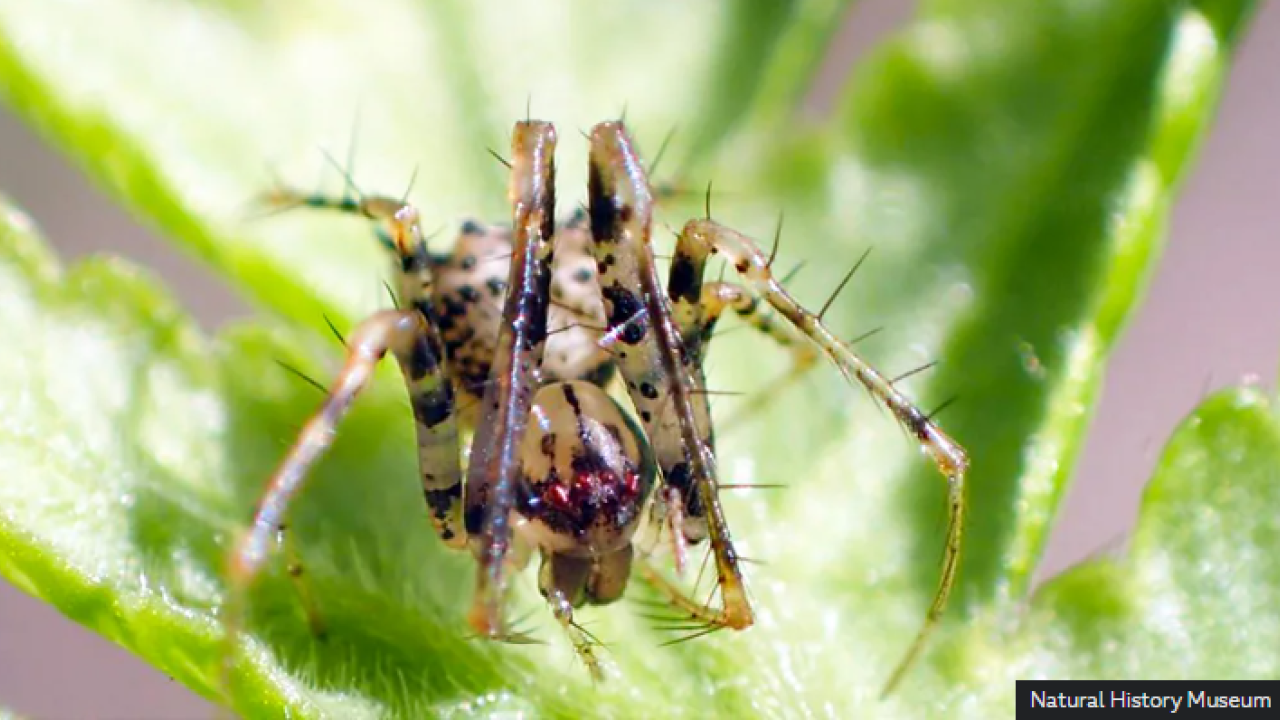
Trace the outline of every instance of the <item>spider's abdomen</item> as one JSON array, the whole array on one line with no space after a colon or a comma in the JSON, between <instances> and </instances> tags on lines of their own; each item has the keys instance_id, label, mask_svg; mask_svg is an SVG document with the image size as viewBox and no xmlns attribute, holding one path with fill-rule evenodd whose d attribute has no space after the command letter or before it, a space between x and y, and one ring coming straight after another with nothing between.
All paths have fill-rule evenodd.
<instances>
[{"instance_id":1,"label":"spider's abdomen","mask_svg":"<svg viewBox=\"0 0 1280 720\"><path fill-rule=\"evenodd\" d=\"M535 397L528 430L521 449L523 483L517 509L526 521L523 530L526 538L548 552L593 558L622 548L629 544L653 485L656 470L649 445L642 432L625 411L600 388L587 382L577 381L551 384L541 389Z\"/></svg>"}]
</instances>

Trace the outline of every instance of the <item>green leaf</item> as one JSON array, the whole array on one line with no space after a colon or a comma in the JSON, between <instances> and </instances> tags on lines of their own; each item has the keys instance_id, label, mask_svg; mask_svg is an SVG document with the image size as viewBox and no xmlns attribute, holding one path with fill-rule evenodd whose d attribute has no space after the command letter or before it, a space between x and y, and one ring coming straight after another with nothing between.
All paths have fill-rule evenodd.
<instances>
[{"instance_id":1,"label":"green leaf","mask_svg":"<svg viewBox=\"0 0 1280 720\"><path fill-rule=\"evenodd\" d=\"M86 5L70 0L0 3L0 91L64 146L95 149L76 158L134 210L152 220L268 306L320 329L322 315L356 317L384 299L375 270L383 265L359 222L252 223L250 199L266 190L274 173L308 187L326 170L318 146L342 158L353 133L359 142L356 176L361 186L399 195L417 172L413 195L428 219L451 222L460 213L499 218L505 216L505 170L485 150L507 151L510 121L529 112L561 124L564 199L579 198L585 182L585 143L575 142L577 129L623 111L654 147L672 128L681 128L685 157L705 155L741 117L753 114L751 98L768 69L768 87L797 87L819 55L845 4L742 0L658 7L646 2L469 3L463 0L381 2L375 10L359 0L305 0L284 5L218 1L162 3L131 0ZM771 48L786 53L788 67L770 69ZM774 90L764 105L792 99ZM350 267L371 267L368 274L351 274Z\"/></svg>"},{"instance_id":2,"label":"green leaf","mask_svg":"<svg viewBox=\"0 0 1280 720\"><path fill-rule=\"evenodd\" d=\"M966 649L968 674L974 683L994 677L1029 677L1191 679L1273 678L1280 670L1280 624L1270 610L1280 598L1280 564L1270 550L1280 538L1280 528L1269 509L1280 501L1280 429L1275 398L1257 387L1225 390L1209 398L1175 431L1145 492L1138 526L1126 557L1091 562L1075 567L1042 587L1015 628L993 631L1009 618L988 618L971 633L973 643ZM992 700L1011 704L1013 698L992 693Z\"/></svg>"},{"instance_id":3,"label":"green leaf","mask_svg":"<svg viewBox=\"0 0 1280 720\"><path fill-rule=\"evenodd\" d=\"M1013 676L1161 674L1175 640L1193 665L1230 642L1232 607L1192 613L1236 588L1173 569L1227 564L1226 547L1253 549L1237 580L1261 604L1269 588L1264 516L1230 529L1253 534L1233 547L1187 537L1264 503L1259 480L1271 446L1231 448L1243 478L1229 497L1161 471L1170 505L1151 500L1131 560L1083 566L1047 587L1024 616L1017 614L1085 429L1104 360L1156 257L1172 193L1207 122L1250 2L955 0L933 2L857 70L836 120L819 128L799 125L789 110L842 9L839 4L728 3L653 9L653 3L503 5L385 2L374 15L355 3L312 1L283 6L191 1L167 3L0 3L0 90L122 200L291 323L260 319L205 340L155 287L115 262L92 262L61 277L39 244L11 220L0 249L0 313L22 350L0 358L0 469L0 569L16 583L142 655L198 692L216 698L223 555L266 478L319 395L275 364L281 360L329 378L339 349L309 333L334 316L345 329L382 301L381 259L363 224L300 214L246 223L244 204L269 183L265 160L290 182L309 182L320 142L339 155L360 107L356 180L362 188L398 194L421 162L412 197L438 223L503 215L503 172L484 147L504 148L504 120L531 112L561 123L562 198L581 198L583 145L573 132L628 105L628 121L650 149L677 123L681 178L715 177L717 218L767 239L780 208L787 218L778 267L810 261L790 287L815 309L866 246L876 251L827 319L848 337L882 324L887 330L857 347L891 376L934 358L941 368L903 383L927 408L958 392L942 423L971 450L970 513L963 575L944 629L902 693L876 706L878 689L916 629L937 579L942 482L889 422L826 368L778 395L763 415L733 426L733 400L718 405L720 469L729 482L787 482L786 492L729 499L727 510L744 555L769 561L748 571L761 622L751 631L658 649L667 638L626 605L583 611L622 677L594 688L574 663L525 576L517 604L549 646L511 647L468 641L462 617L472 579L470 558L444 552L423 520L409 415L391 368L353 413L290 520L330 634L313 640L280 564L253 595L252 642L230 688L235 707L248 716L415 716L525 710L540 716L628 715L1009 714ZM716 387L764 391L789 360L747 332L716 339L709 368ZM1171 529L1161 519L1177 503L1199 503L1205 524ZM1234 658L1250 675L1272 672L1257 647ZM663 212L672 226L702 209L676 204ZM1118 630L1151 642L1110 644Z\"/></svg>"}]
</instances>

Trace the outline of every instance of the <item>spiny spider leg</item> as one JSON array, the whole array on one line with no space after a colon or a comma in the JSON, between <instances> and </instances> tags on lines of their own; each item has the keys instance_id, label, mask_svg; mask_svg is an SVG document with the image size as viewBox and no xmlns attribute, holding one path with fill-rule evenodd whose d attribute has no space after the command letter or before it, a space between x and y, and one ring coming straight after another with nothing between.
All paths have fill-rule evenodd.
<instances>
[{"instance_id":1,"label":"spiny spider leg","mask_svg":"<svg viewBox=\"0 0 1280 720\"><path fill-rule=\"evenodd\" d=\"M598 682L604 679L603 667L594 649L598 643L574 621L574 605L581 602L581 597L571 597L564 588L586 588L592 569L590 563L578 559L561 557L551 562L544 562L540 570L539 584L545 595L549 608L569 639L577 655L587 668L593 679Z\"/></svg>"},{"instance_id":2,"label":"spiny spider leg","mask_svg":"<svg viewBox=\"0 0 1280 720\"><path fill-rule=\"evenodd\" d=\"M668 274L667 295L672 307L672 316L679 328L685 352L694 359L691 371L700 391L705 391L704 363L711 336L721 315L726 308L732 308L744 321L793 351L795 357L793 367L778 381L769 385L771 394L757 393L733 415L731 422L738 422L765 407L770 395L797 381L816 363L817 355L805 338L753 295L729 283L715 282L704 285L703 278L709 253L705 246L678 239ZM707 534L705 516L686 517L685 507L698 507L693 487L686 487L683 492L671 493L665 491L655 497L652 515L656 522L664 524L671 539L678 574L683 574L687 551L686 537L699 540Z\"/></svg>"},{"instance_id":3,"label":"spiny spider leg","mask_svg":"<svg viewBox=\"0 0 1280 720\"><path fill-rule=\"evenodd\" d=\"M695 631L694 635L681 639L689 639L699 637L707 631L712 631L726 627L721 611L695 599L669 580L646 560L638 564L639 575L663 597L666 606L676 611L677 615L673 616L649 614L648 619L668 623L658 629ZM662 643L668 645L681 640Z\"/></svg>"},{"instance_id":4,"label":"spiny spider leg","mask_svg":"<svg viewBox=\"0 0 1280 720\"><path fill-rule=\"evenodd\" d=\"M792 354L792 366L764 386L768 391L756 391L741 405L735 408L733 414L719 426L722 432L737 426L766 408L771 400L801 380L817 363L819 355L812 344L792 324L754 294L739 286L725 282L714 282L703 287L699 304L702 316L699 344L701 351L698 365L703 366L716 323L725 309L732 309L746 324L768 336Z\"/></svg>"},{"instance_id":5,"label":"spiny spider leg","mask_svg":"<svg viewBox=\"0 0 1280 720\"><path fill-rule=\"evenodd\" d=\"M920 630L904 656L890 675L883 692L891 692L923 648L928 637L940 618L955 580L962 540L965 505L965 476L969 461L962 447L948 436L888 380L829 331L818 316L804 309L773 277L768 266L768 258L751 239L710 219L697 219L687 222L681 233L681 242L691 247L702 246L709 253L722 252L755 291L822 350L847 380L860 382L898 421L916 440L947 480L948 521L939 584Z\"/></svg>"},{"instance_id":6,"label":"spiny spider leg","mask_svg":"<svg viewBox=\"0 0 1280 720\"><path fill-rule=\"evenodd\" d=\"M506 557L512 545L512 517L521 470L520 448L527 429L537 383L536 372L541 363L547 335L555 224L554 169L555 129L547 122L529 121L517 123L513 133L511 170L508 193L513 206L514 245L501 324L489 377L499 380L486 386L467 473L465 496L465 523L478 564L475 598L467 620L482 636L497 637L503 633L502 601L506 590Z\"/></svg>"},{"instance_id":7,"label":"spiny spider leg","mask_svg":"<svg viewBox=\"0 0 1280 720\"><path fill-rule=\"evenodd\" d=\"M415 428L419 453L419 467L433 528L449 548L461 548L467 543L462 521L462 475L459 446L457 409L452 387L447 378L444 347L440 331L441 323L433 295L434 281L431 258L421 227L417 210L400 199L380 196L334 197L298 194L279 186L266 199L266 203L288 207L310 207L357 215L378 222L378 238L393 254L398 286L398 305L419 312L426 320L421 340L423 357L418 360L426 364L429 357L437 360L421 379L406 375L416 420Z\"/></svg>"},{"instance_id":8,"label":"spiny spider leg","mask_svg":"<svg viewBox=\"0 0 1280 720\"><path fill-rule=\"evenodd\" d=\"M696 392L702 387L694 356L684 350L682 337L657 275L650 238L653 198L645 171L621 122L597 124L590 135L589 202L595 255L610 330L628 323L642 307L648 312L645 323L632 323L620 335L622 346L613 354L650 440L665 482L688 494L685 529L705 522L716 564L723 607L716 622L739 630L750 626L754 619L727 524L718 498L707 395ZM675 424L663 423L663 408L674 410Z\"/></svg>"},{"instance_id":9,"label":"spiny spider leg","mask_svg":"<svg viewBox=\"0 0 1280 720\"><path fill-rule=\"evenodd\" d=\"M389 352L395 354L409 388L413 410L421 431L426 431L430 440L438 440L429 434L453 422L453 396L440 364L439 346L432 342L428 320L422 312L411 310L382 310L362 322L348 339L348 357L319 411L309 419L298 438L269 481L259 501L250 528L241 535L228 558L229 599L224 618L228 646L223 661L224 684L229 680L233 651L240 633L245 595L264 568L273 535L284 530L289 503L302 487L311 469L333 442L339 422L373 376L377 363ZM436 457L440 448L420 446L423 459ZM454 439L452 462L457 464L456 431L442 433ZM433 466L424 469L424 478L432 479ZM453 494L461 490L456 486L446 492Z\"/></svg>"}]
</instances>

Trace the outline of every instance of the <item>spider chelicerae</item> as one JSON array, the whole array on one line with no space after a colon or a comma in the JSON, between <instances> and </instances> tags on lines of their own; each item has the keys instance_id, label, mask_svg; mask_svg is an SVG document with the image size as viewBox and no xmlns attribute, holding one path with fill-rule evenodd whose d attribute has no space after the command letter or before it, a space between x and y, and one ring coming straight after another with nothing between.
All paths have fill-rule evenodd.
<instances>
[{"instance_id":1,"label":"spider chelicerae","mask_svg":"<svg viewBox=\"0 0 1280 720\"><path fill-rule=\"evenodd\" d=\"M415 208L401 200L371 196L337 199L279 191L271 198L274 205L332 208L370 218L396 261L398 308L378 311L346 337L347 362L267 485L248 528L227 560L233 611L226 613L230 641L238 635L238 605L263 568L291 501L335 436L338 424L387 352L398 360L414 412L421 478L430 521L447 546L470 549L478 565L468 623L484 638L520 640L503 615L508 577L536 550L541 557L538 587L580 657L595 677L601 668L592 638L573 620L575 607L613 602L622 595L633 572L642 575L691 626L743 630L755 619L719 498L712 427L702 367L711 331L726 309L792 349L803 364L820 352L851 382L859 382L894 416L947 479L949 516L939 585L920 631L885 687L890 690L918 654L939 617L955 578L962 534L966 454L932 420L794 299L771 274L772 260L751 239L708 218L690 220L678 235L665 289L660 282L650 238L654 196L644 167L621 121L600 123L590 133L588 209L562 225L555 222L555 129L549 122L525 121L514 125L508 194L514 211L510 228L467 222L448 256L430 253ZM644 518L673 543L678 569L686 546L709 541L720 602L699 603L654 568L647 548L635 549L633 539ZM715 254L724 256L743 282L703 282L704 265ZM605 391L615 374L624 381L634 415ZM474 431L465 469L459 440L465 427Z\"/></svg>"}]
</instances>

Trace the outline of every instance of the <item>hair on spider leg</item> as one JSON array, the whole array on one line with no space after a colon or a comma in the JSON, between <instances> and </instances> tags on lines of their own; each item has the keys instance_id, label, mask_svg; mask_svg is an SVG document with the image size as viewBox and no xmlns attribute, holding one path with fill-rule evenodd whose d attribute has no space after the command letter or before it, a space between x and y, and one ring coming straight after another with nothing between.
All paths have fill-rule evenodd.
<instances>
[{"instance_id":1,"label":"hair on spider leg","mask_svg":"<svg viewBox=\"0 0 1280 720\"><path fill-rule=\"evenodd\" d=\"M916 367L898 375L889 381L891 385L895 385L899 382L931 369L937 366L938 361L933 360Z\"/></svg>"},{"instance_id":2,"label":"hair on spider leg","mask_svg":"<svg viewBox=\"0 0 1280 720\"><path fill-rule=\"evenodd\" d=\"M271 182L271 189L264 198L259 198L253 201L253 205L265 205L262 212L248 216L249 220L262 219L307 205L306 196L290 191L287 184L280 178L274 167L268 163L264 164ZM361 112L358 106L348 138L346 167L353 169ZM348 182L344 184L343 201L348 200L348 190L354 190L354 184L350 182L350 171L343 170L342 166L338 166ZM322 153L327 154L324 148L320 148Z\"/></svg>"},{"instance_id":3,"label":"hair on spider leg","mask_svg":"<svg viewBox=\"0 0 1280 720\"><path fill-rule=\"evenodd\" d=\"M276 216L304 206L305 202L302 196L297 193L290 191L273 165L264 160L263 166L269 178L269 190L265 193L250 198L245 204L241 218L245 222L254 222Z\"/></svg>"},{"instance_id":4,"label":"hair on spider leg","mask_svg":"<svg viewBox=\"0 0 1280 720\"><path fill-rule=\"evenodd\" d=\"M634 330L637 325L644 322L648 315L648 309L643 307L629 317L625 321L606 331L596 342L596 346L612 354L612 347Z\"/></svg>"},{"instance_id":5,"label":"hair on spider leg","mask_svg":"<svg viewBox=\"0 0 1280 720\"><path fill-rule=\"evenodd\" d=\"M935 419L937 415L944 411L956 402L959 398L959 394L954 394L941 403L925 416L931 421Z\"/></svg>"},{"instance_id":6,"label":"hair on spider leg","mask_svg":"<svg viewBox=\"0 0 1280 720\"><path fill-rule=\"evenodd\" d=\"M716 623L700 619L695 614L662 617L655 615L647 619L655 623L649 626L651 630L662 632L701 630L716 626Z\"/></svg>"},{"instance_id":7,"label":"hair on spider leg","mask_svg":"<svg viewBox=\"0 0 1280 720\"><path fill-rule=\"evenodd\" d=\"M852 347L878 334L884 330L884 326L877 326L853 338L845 343Z\"/></svg>"},{"instance_id":8,"label":"hair on spider leg","mask_svg":"<svg viewBox=\"0 0 1280 720\"><path fill-rule=\"evenodd\" d=\"M691 388L687 391L692 395L702 395L710 397L741 397L748 394L742 391L719 390L704 388Z\"/></svg>"},{"instance_id":9,"label":"hair on spider leg","mask_svg":"<svg viewBox=\"0 0 1280 720\"><path fill-rule=\"evenodd\" d=\"M701 586L702 581L705 575L712 553L711 549L709 546L704 553L704 557L694 582L693 586L695 594L697 592L697 588ZM715 587L713 584L712 592L714 593Z\"/></svg>"},{"instance_id":10,"label":"hair on spider leg","mask_svg":"<svg viewBox=\"0 0 1280 720\"><path fill-rule=\"evenodd\" d=\"M283 360L275 359L274 362L283 369L298 378L325 395L329 393L328 387L313 378L300 369Z\"/></svg>"},{"instance_id":11,"label":"hair on spider leg","mask_svg":"<svg viewBox=\"0 0 1280 720\"><path fill-rule=\"evenodd\" d=\"M656 173L657 168L664 157L677 130L677 126L672 126L667 132L660 143L659 147L652 160L648 165L647 171L651 177Z\"/></svg>"},{"instance_id":12,"label":"hair on spider leg","mask_svg":"<svg viewBox=\"0 0 1280 720\"><path fill-rule=\"evenodd\" d=\"M547 331L545 337L549 338L561 333L577 329L584 329L603 334L608 332L607 328L591 325L581 322L573 322Z\"/></svg>"},{"instance_id":13,"label":"hair on spider leg","mask_svg":"<svg viewBox=\"0 0 1280 720\"><path fill-rule=\"evenodd\" d=\"M328 328L334 336L344 348L347 347L347 342L343 334L336 326L327 313L322 313L322 316Z\"/></svg>"},{"instance_id":14,"label":"hair on spider leg","mask_svg":"<svg viewBox=\"0 0 1280 720\"><path fill-rule=\"evenodd\" d=\"M389 282L384 279L381 283L389 298L393 309L401 309L398 298L394 290L391 286Z\"/></svg>"},{"instance_id":15,"label":"hair on spider leg","mask_svg":"<svg viewBox=\"0 0 1280 720\"><path fill-rule=\"evenodd\" d=\"M343 202L349 201L356 205L363 200L365 193L358 187L350 170L339 163L326 148L320 147L319 149L326 161L335 169L340 173L344 181L344 185ZM350 196L347 195L349 190Z\"/></svg>"},{"instance_id":16,"label":"hair on spider leg","mask_svg":"<svg viewBox=\"0 0 1280 720\"><path fill-rule=\"evenodd\" d=\"M778 284L784 286L796 277L801 270L806 266L808 260L801 260L794 265L791 269L778 278Z\"/></svg>"},{"instance_id":17,"label":"hair on spider leg","mask_svg":"<svg viewBox=\"0 0 1280 720\"><path fill-rule=\"evenodd\" d=\"M495 150L491 148L486 148L487 153L509 170L512 169L512 163L508 160Z\"/></svg>"},{"instance_id":18,"label":"hair on spider leg","mask_svg":"<svg viewBox=\"0 0 1280 720\"><path fill-rule=\"evenodd\" d=\"M668 647L690 641L727 629L727 625L710 623L703 629L686 636L660 643L658 647Z\"/></svg>"},{"instance_id":19,"label":"hair on spider leg","mask_svg":"<svg viewBox=\"0 0 1280 720\"><path fill-rule=\"evenodd\" d=\"M537 612L537 608L531 610L511 621L508 629L505 635L496 639L500 642L511 645L548 645L546 641L533 634L532 627L528 624ZM483 640L488 638L473 634L467 634L464 639L471 640Z\"/></svg>"},{"instance_id":20,"label":"hair on spider leg","mask_svg":"<svg viewBox=\"0 0 1280 720\"><path fill-rule=\"evenodd\" d=\"M846 274L823 305L817 314L818 321L821 321L836 299L862 265L871 252L872 248L868 247L862 254L852 267Z\"/></svg>"},{"instance_id":21,"label":"hair on spider leg","mask_svg":"<svg viewBox=\"0 0 1280 720\"><path fill-rule=\"evenodd\" d=\"M586 626L576 618L569 621L568 625L585 637L593 647L598 647L608 649L611 644L603 642L595 634L588 630Z\"/></svg>"},{"instance_id":22,"label":"hair on spider leg","mask_svg":"<svg viewBox=\"0 0 1280 720\"><path fill-rule=\"evenodd\" d=\"M723 483L718 485L719 490L775 490L788 488L789 486L785 484L771 483Z\"/></svg>"},{"instance_id":23,"label":"hair on spider leg","mask_svg":"<svg viewBox=\"0 0 1280 720\"><path fill-rule=\"evenodd\" d=\"M784 213L780 210L777 218L771 251L766 263L766 268L771 269L780 247L780 240L782 232L784 217Z\"/></svg>"},{"instance_id":24,"label":"hair on spider leg","mask_svg":"<svg viewBox=\"0 0 1280 720\"><path fill-rule=\"evenodd\" d=\"M635 613L636 617L650 622L649 629L656 631L681 631L694 630L707 627L712 624L699 619L693 614L689 613L673 615L666 615L659 613Z\"/></svg>"},{"instance_id":25,"label":"hair on spider leg","mask_svg":"<svg viewBox=\"0 0 1280 720\"><path fill-rule=\"evenodd\" d=\"M349 133L345 165L339 168L343 175L345 182L343 194L343 200L348 199L348 190L353 194L353 199L359 199L362 194L351 179L354 173L357 144L363 109L362 105L358 104L356 110Z\"/></svg>"},{"instance_id":26,"label":"hair on spider leg","mask_svg":"<svg viewBox=\"0 0 1280 720\"><path fill-rule=\"evenodd\" d=\"M404 191L401 196L400 200L402 204L408 203L408 198L416 184L420 168L420 164L415 164L411 173L409 181Z\"/></svg>"}]
</instances>

